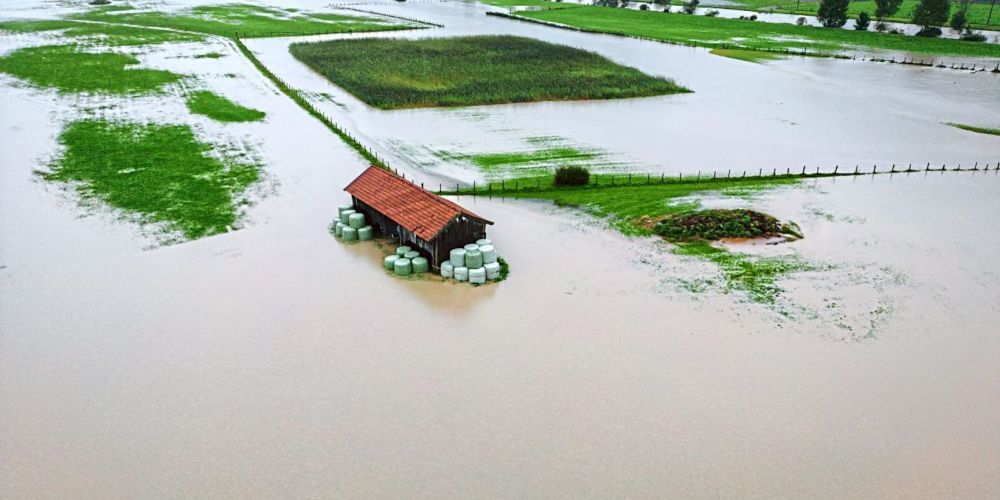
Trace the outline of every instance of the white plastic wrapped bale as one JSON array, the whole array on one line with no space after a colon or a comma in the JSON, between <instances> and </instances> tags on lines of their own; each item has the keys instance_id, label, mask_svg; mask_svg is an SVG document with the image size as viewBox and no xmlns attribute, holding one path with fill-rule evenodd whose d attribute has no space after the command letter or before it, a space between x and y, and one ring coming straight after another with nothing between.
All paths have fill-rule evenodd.
<instances>
[{"instance_id":1,"label":"white plastic wrapped bale","mask_svg":"<svg viewBox=\"0 0 1000 500\"><path fill-rule=\"evenodd\" d=\"M474 251L478 251L479 249L478 245L474 244L475 243L472 243L465 245L464 248L467 252Z\"/></svg>"},{"instance_id":2,"label":"white plastic wrapped bale","mask_svg":"<svg viewBox=\"0 0 1000 500\"><path fill-rule=\"evenodd\" d=\"M388 256L384 258L384 265L385 269L390 271L394 270L394 262L400 257L394 254Z\"/></svg>"},{"instance_id":3,"label":"white plastic wrapped bale","mask_svg":"<svg viewBox=\"0 0 1000 500\"><path fill-rule=\"evenodd\" d=\"M354 241L358 239L357 229L345 225L342 229L342 239L346 241Z\"/></svg>"},{"instance_id":4,"label":"white plastic wrapped bale","mask_svg":"<svg viewBox=\"0 0 1000 500\"><path fill-rule=\"evenodd\" d=\"M449 256L449 260L454 268L465 267L465 262L466 250L462 248L451 249Z\"/></svg>"},{"instance_id":5,"label":"white plastic wrapped bale","mask_svg":"<svg viewBox=\"0 0 1000 500\"><path fill-rule=\"evenodd\" d=\"M462 282L469 280L469 269L466 267L454 267L454 277L457 281Z\"/></svg>"},{"instance_id":6,"label":"white plastic wrapped bale","mask_svg":"<svg viewBox=\"0 0 1000 500\"><path fill-rule=\"evenodd\" d=\"M352 228L359 229L365 226L365 218L364 214L360 213L354 213L349 215L348 219L348 223Z\"/></svg>"},{"instance_id":7,"label":"white plastic wrapped bale","mask_svg":"<svg viewBox=\"0 0 1000 500\"><path fill-rule=\"evenodd\" d=\"M359 240L364 241L373 240L373 228L370 226L365 226L358 229L358 236Z\"/></svg>"},{"instance_id":8,"label":"white plastic wrapped bale","mask_svg":"<svg viewBox=\"0 0 1000 500\"><path fill-rule=\"evenodd\" d=\"M471 251L466 251L465 262L467 267L471 268L478 268L482 267L483 263L483 257L482 253L478 250Z\"/></svg>"},{"instance_id":9,"label":"white plastic wrapped bale","mask_svg":"<svg viewBox=\"0 0 1000 500\"><path fill-rule=\"evenodd\" d=\"M396 275L403 276L407 276L411 274L412 270L411 264L411 260L404 257L400 257L402 258L397 258L394 262L394 271Z\"/></svg>"},{"instance_id":10,"label":"white plastic wrapped bale","mask_svg":"<svg viewBox=\"0 0 1000 500\"><path fill-rule=\"evenodd\" d=\"M498 259L497 253L493 245L484 245L480 247L480 251L482 254L483 264L496 263Z\"/></svg>"},{"instance_id":11,"label":"white plastic wrapped bale","mask_svg":"<svg viewBox=\"0 0 1000 500\"><path fill-rule=\"evenodd\" d=\"M481 247L487 245L492 245L492 241L489 239L484 238L476 241L476 244L480 246Z\"/></svg>"},{"instance_id":12,"label":"white plastic wrapped bale","mask_svg":"<svg viewBox=\"0 0 1000 500\"><path fill-rule=\"evenodd\" d=\"M470 283L477 284L482 284L486 282L486 270L482 267L477 268L472 268L468 270L469 275L468 278Z\"/></svg>"},{"instance_id":13,"label":"white plastic wrapped bale","mask_svg":"<svg viewBox=\"0 0 1000 500\"><path fill-rule=\"evenodd\" d=\"M356 211L352 209L350 209L343 211L340 215L340 220L343 224L348 225L349 225L349 219L350 215L356 213Z\"/></svg>"},{"instance_id":14,"label":"white plastic wrapped bale","mask_svg":"<svg viewBox=\"0 0 1000 500\"><path fill-rule=\"evenodd\" d=\"M422 257L417 257L412 259L411 260L412 272L415 274L420 274L429 271L429 263L426 258Z\"/></svg>"},{"instance_id":15,"label":"white plastic wrapped bale","mask_svg":"<svg viewBox=\"0 0 1000 500\"><path fill-rule=\"evenodd\" d=\"M411 260L416 258L420 256L420 252L412 250L407 252L403 255L403 257L411 259Z\"/></svg>"},{"instance_id":16,"label":"white plastic wrapped bale","mask_svg":"<svg viewBox=\"0 0 1000 500\"><path fill-rule=\"evenodd\" d=\"M411 251L411 247L407 246L398 246L396 250L396 254L399 256L404 256L407 252Z\"/></svg>"},{"instance_id":17,"label":"white plastic wrapped bale","mask_svg":"<svg viewBox=\"0 0 1000 500\"><path fill-rule=\"evenodd\" d=\"M342 237L342 230L344 226L343 222L337 221L334 227L334 232L336 237Z\"/></svg>"},{"instance_id":18,"label":"white plastic wrapped bale","mask_svg":"<svg viewBox=\"0 0 1000 500\"><path fill-rule=\"evenodd\" d=\"M450 261L444 261L441 265L440 269L440 273L442 277L447 278L454 278L454 267Z\"/></svg>"},{"instance_id":19,"label":"white plastic wrapped bale","mask_svg":"<svg viewBox=\"0 0 1000 500\"><path fill-rule=\"evenodd\" d=\"M500 272L501 268L499 263L495 262L483 265L486 272L486 278L491 281L500 279Z\"/></svg>"},{"instance_id":20,"label":"white plastic wrapped bale","mask_svg":"<svg viewBox=\"0 0 1000 500\"><path fill-rule=\"evenodd\" d=\"M338 218L341 216L344 211L353 209L352 205L348 204L344 205L340 205L338 208Z\"/></svg>"}]
</instances>

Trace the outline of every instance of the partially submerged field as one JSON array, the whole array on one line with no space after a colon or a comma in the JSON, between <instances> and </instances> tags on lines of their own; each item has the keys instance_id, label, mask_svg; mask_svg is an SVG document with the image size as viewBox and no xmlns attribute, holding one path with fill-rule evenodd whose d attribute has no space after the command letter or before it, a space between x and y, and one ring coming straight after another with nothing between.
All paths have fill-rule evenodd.
<instances>
[{"instance_id":1,"label":"partially submerged field","mask_svg":"<svg viewBox=\"0 0 1000 500\"><path fill-rule=\"evenodd\" d=\"M480 36L416 40L365 39L293 44L290 49L294 56L318 72L372 106L385 109L442 106L455 106L560 100L609 99L660 95L687 92L684 88L665 78L649 76L637 70L616 64L594 53L526 38L506 36Z\"/></svg>"},{"instance_id":2,"label":"partially submerged field","mask_svg":"<svg viewBox=\"0 0 1000 500\"><path fill-rule=\"evenodd\" d=\"M790 24L767 23L715 17L688 15L672 15L649 11L582 6L547 10L518 12L520 16L538 20L558 23L586 30L605 33L637 36L672 42L709 47L730 46L754 49L793 49L817 52L849 52L863 48L887 50L930 55L947 55L1000 57L1000 45L944 39L925 38L841 29L830 29Z\"/></svg>"}]
</instances>

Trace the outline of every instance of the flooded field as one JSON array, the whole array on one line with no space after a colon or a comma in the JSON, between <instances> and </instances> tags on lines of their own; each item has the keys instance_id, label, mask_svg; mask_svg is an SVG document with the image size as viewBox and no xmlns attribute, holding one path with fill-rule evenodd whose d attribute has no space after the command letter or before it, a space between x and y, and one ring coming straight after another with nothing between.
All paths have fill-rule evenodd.
<instances>
[{"instance_id":1,"label":"flooded field","mask_svg":"<svg viewBox=\"0 0 1000 500\"><path fill-rule=\"evenodd\" d=\"M807 238L787 245L730 245L749 255L797 255L816 269L781 277L782 296L775 304L760 304L720 285L713 264L678 255L661 240L624 237L599 219L542 201L461 197L457 201L497 223L488 232L512 267L511 278L493 287L394 279L383 272L375 244L342 244L326 230L349 182L369 165L270 83L224 39L195 44L169 44L142 50L142 65L184 73L218 94L267 114L259 123L220 124L185 112L182 96L93 98L31 88L0 74L0 498L509 498L513 497L768 498L997 498L1000 411L1000 278L994 256L1000 241L1000 176L993 171L815 179L745 196L698 195L704 206L751 206L799 223ZM286 53L290 39L247 40L262 61L411 177L441 183L485 178L476 167L434 151L467 154L527 149L536 137L600 153L612 167L664 172L883 162L997 162L1000 140L942 125L945 120L996 126L1000 79L987 75L825 60L792 59L759 65L712 56L705 51L553 30L490 18L477 3L410 3L371 7L440 22L448 28L371 36L511 33L585 48L646 72L674 78L695 94L628 100L390 111L375 111L316 76ZM88 115L189 124L202 138L240 143L261 160L264 180L238 231L176 244L99 206L81 207L70 192L36 175L58 152L57 136L66 122ZM41 35L0 36L0 54L48 40ZM192 59L206 50L225 54L219 59ZM18 15L39 10L17 1Z\"/></svg>"}]
</instances>

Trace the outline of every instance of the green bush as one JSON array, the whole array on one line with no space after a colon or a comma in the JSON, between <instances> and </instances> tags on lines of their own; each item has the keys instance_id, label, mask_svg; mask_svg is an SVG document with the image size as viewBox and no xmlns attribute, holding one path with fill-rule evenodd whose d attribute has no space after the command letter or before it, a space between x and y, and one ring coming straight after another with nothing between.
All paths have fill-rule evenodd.
<instances>
[{"instance_id":1,"label":"green bush","mask_svg":"<svg viewBox=\"0 0 1000 500\"><path fill-rule=\"evenodd\" d=\"M668 240L677 242L701 240L717 240L723 238L751 238L772 236L788 232L778 220L772 216L752 210L742 209L712 209L685 213L669 216L655 225L654 232Z\"/></svg>"},{"instance_id":2,"label":"green bush","mask_svg":"<svg viewBox=\"0 0 1000 500\"><path fill-rule=\"evenodd\" d=\"M557 186L578 186L589 184L590 173L588 169L578 166L564 166L557 168L555 173L554 184Z\"/></svg>"}]
</instances>

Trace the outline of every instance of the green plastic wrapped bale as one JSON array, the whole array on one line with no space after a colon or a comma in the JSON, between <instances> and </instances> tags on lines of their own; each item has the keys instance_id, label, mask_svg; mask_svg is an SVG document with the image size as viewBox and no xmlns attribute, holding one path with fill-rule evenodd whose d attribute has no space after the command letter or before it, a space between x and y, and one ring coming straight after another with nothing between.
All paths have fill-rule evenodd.
<instances>
[{"instance_id":1,"label":"green plastic wrapped bale","mask_svg":"<svg viewBox=\"0 0 1000 500\"><path fill-rule=\"evenodd\" d=\"M353 209L352 205L348 204L346 205L340 205L338 208L338 218L341 216L344 211Z\"/></svg>"},{"instance_id":2,"label":"green plastic wrapped bale","mask_svg":"<svg viewBox=\"0 0 1000 500\"><path fill-rule=\"evenodd\" d=\"M349 224L352 228L359 229L365 226L365 219L364 214L358 213L354 213L349 215L348 220L349 218Z\"/></svg>"},{"instance_id":3,"label":"green plastic wrapped bale","mask_svg":"<svg viewBox=\"0 0 1000 500\"><path fill-rule=\"evenodd\" d=\"M403 256L408 252L412 250L411 247L407 246L398 246L396 250L396 254L400 256Z\"/></svg>"},{"instance_id":4,"label":"green plastic wrapped bale","mask_svg":"<svg viewBox=\"0 0 1000 500\"><path fill-rule=\"evenodd\" d=\"M469 268L469 282L475 284L482 284L486 282L486 272L484 268L481 267L477 268Z\"/></svg>"},{"instance_id":5,"label":"green plastic wrapped bale","mask_svg":"<svg viewBox=\"0 0 1000 500\"><path fill-rule=\"evenodd\" d=\"M358 234L357 229L347 226L342 227L342 239L346 241L356 241L358 238Z\"/></svg>"},{"instance_id":6,"label":"green plastic wrapped bale","mask_svg":"<svg viewBox=\"0 0 1000 500\"><path fill-rule=\"evenodd\" d=\"M498 256L495 249L492 245L484 245L480 247L480 252L482 253L483 259L484 264L489 263L493 263L497 262Z\"/></svg>"},{"instance_id":7,"label":"green plastic wrapped bale","mask_svg":"<svg viewBox=\"0 0 1000 500\"><path fill-rule=\"evenodd\" d=\"M407 276L411 274L412 270L411 264L411 260L404 257L399 257L394 262L394 271L396 275L403 276Z\"/></svg>"},{"instance_id":8,"label":"green plastic wrapped bale","mask_svg":"<svg viewBox=\"0 0 1000 500\"><path fill-rule=\"evenodd\" d=\"M479 246L473 243L471 243L466 245L465 244L464 249L468 252L473 251L477 251L479 250Z\"/></svg>"},{"instance_id":9,"label":"green plastic wrapped bale","mask_svg":"<svg viewBox=\"0 0 1000 500\"><path fill-rule=\"evenodd\" d=\"M385 269L391 271L395 269L394 263L400 257L396 255L390 255L384 258L384 265Z\"/></svg>"},{"instance_id":10,"label":"green plastic wrapped bale","mask_svg":"<svg viewBox=\"0 0 1000 500\"><path fill-rule=\"evenodd\" d=\"M465 249L461 248L457 248L450 251L449 260L454 268L465 267L465 257L466 253Z\"/></svg>"},{"instance_id":11,"label":"green plastic wrapped bale","mask_svg":"<svg viewBox=\"0 0 1000 500\"><path fill-rule=\"evenodd\" d=\"M492 241L490 239L482 238L484 239L477 240L475 243L481 247L487 245L492 245Z\"/></svg>"},{"instance_id":12,"label":"green plastic wrapped bale","mask_svg":"<svg viewBox=\"0 0 1000 500\"><path fill-rule=\"evenodd\" d=\"M496 262L492 263L488 263L483 266L486 272L486 276L488 280L498 280L500 277L500 264Z\"/></svg>"},{"instance_id":13,"label":"green plastic wrapped bale","mask_svg":"<svg viewBox=\"0 0 1000 500\"><path fill-rule=\"evenodd\" d=\"M349 225L349 219L350 215L356 213L356 211L352 209L350 209L343 211L340 215L340 219L343 224L348 225Z\"/></svg>"},{"instance_id":14,"label":"green plastic wrapped bale","mask_svg":"<svg viewBox=\"0 0 1000 500\"><path fill-rule=\"evenodd\" d=\"M478 250L474 250L472 251L467 251L465 257L466 267L473 268L478 268L482 267L483 263L483 257L482 253Z\"/></svg>"},{"instance_id":15,"label":"green plastic wrapped bale","mask_svg":"<svg viewBox=\"0 0 1000 500\"><path fill-rule=\"evenodd\" d=\"M466 267L454 267L454 277L457 281L462 282L467 281L469 277L469 269Z\"/></svg>"},{"instance_id":16,"label":"green plastic wrapped bale","mask_svg":"<svg viewBox=\"0 0 1000 500\"><path fill-rule=\"evenodd\" d=\"M334 228L334 232L336 237L342 237L342 230L344 226L344 224L343 223L338 221L335 225Z\"/></svg>"},{"instance_id":17,"label":"green plastic wrapped bale","mask_svg":"<svg viewBox=\"0 0 1000 500\"><path fill-rule=\"evenodd\" d=\"M422 257L417 257L412 259L411 260L412 272L415 274L420 274L429 271L429 263L426 258Z\"/></svg>"},{"instance_id":18,"label":"green plastic wrapped bale","mask_svg":"<svg viewBox=\"0 0 1000 500\"><path fill-rule=\"evenodd\" d=\"M358 234L359 240L364 241L373 240L373 228L370 226L365 226L358 229Z\"/></svg>"},{"instance_id":19,"label":"green plastic wrapped bale","mask_svg":"<svg viewBox=\"0 0 1000 500\"><path fill-rule=\"evenodd\" d=\"M406 252L403 256L403 257L411 259L411 260L420 256L420 252L413 250Z\"/></svg>"},{"instance_id":20,"label":"green plastic wrapped bale","mask_svg":"<svg viewBox=\"0 0 1000 500\"><path fill-rule=\"evenodd\" d=\"M442 277L447 278L454 278L454 267L450 261L444 261L441 265L440 269L440 273Z\"/></svg>"}]
</instances>

